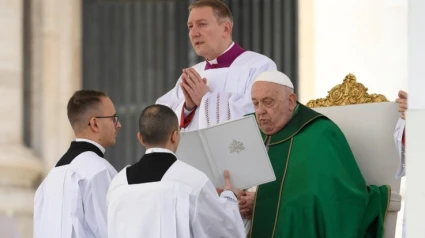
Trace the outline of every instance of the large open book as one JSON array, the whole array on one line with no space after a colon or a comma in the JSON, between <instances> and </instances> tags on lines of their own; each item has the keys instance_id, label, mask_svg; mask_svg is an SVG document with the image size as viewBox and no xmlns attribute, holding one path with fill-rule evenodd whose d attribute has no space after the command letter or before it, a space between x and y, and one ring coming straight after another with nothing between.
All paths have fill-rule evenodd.
<instances>
[{"instance_id":1,"label":"large open book","mask_svg":"<svg viewBox=\"0 0 425 238\"><path fill-rule=\"evenodd\" d=\"M224 178L223 173L225 169L229 170L233 187L244 189L270 182L276 180L275 175L254 116L253 115L229 121L199 130L182 133L180 143L176 154L178 159L189 164L205 173L216 187L220 188L224 187Z\"/></svg>"}]
</instances>

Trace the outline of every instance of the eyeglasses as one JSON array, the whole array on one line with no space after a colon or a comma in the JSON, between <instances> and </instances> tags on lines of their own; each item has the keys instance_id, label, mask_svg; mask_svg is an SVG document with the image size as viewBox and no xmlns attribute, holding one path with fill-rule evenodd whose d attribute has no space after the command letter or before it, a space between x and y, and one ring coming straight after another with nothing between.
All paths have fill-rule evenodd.
<instances>
[{"instance_id":1,"label":"eyeglasses","mask_svg":"<svg viewBox=\"0 0 425 238\"><path fill-rule=\"evenodd\" d=\"M107 118L113 118L113 120L115 124L115 126L118 124L119 120L119 116L115 114L116 115L108 116L97 116L93 118L100 118L98 119ZM90 125L90 122L87 124Z\"/></svg>"}]
</instances>

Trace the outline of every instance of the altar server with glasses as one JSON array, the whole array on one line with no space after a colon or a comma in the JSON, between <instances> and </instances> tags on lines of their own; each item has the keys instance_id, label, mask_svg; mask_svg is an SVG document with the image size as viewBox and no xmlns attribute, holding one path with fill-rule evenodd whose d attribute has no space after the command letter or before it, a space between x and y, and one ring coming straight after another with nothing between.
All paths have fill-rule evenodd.
<instances>
[{"instance_id":1,"label":"altar server with glasses","mask_svg":"<svg viewBox=\"0 0 425 238\"><path fill-rule=\"evenodd\" d=\"M67 104L67 115L75 135L76 139L72 141L69 148L59 160L55 166L48 174L37 190L34 201L34 238L56 238L60 237L87 238L107 238L107 225L106 196L111 181L117 172L104 157L105 150L116 143L116 137L121 125L113 103L109 97L103 92L91 90L81 90L74 93Z\"/></svg>"}]
</instances>

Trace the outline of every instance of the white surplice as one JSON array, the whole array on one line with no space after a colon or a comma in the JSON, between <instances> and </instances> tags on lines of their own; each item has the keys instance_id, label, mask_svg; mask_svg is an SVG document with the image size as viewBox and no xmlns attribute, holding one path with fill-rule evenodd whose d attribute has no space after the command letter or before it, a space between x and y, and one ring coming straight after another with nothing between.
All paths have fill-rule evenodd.
<instances>
[{"instance_id":1,"label":"white surplice","mask_svg":"<svg viewBox=\"0 0 425 238\"><path fill-rule=\"evenodd\" d=\"M108 194L108 232L109 238L138 238L142 237L157 238L204 238L212 237L235 238L246 237L236 198L232 192L224 191L219 198L216 190L205 174L186 163L176 160L163 175L161 181L129 185L125 168L113 179Z\"/></svg>"},{"instance_id":2,"label":"white surplice","mask_svg":"<svg viewBox=\"0 0 425 238\"><path fill-rule=\"evenodd\" d=\"M272 60L265 56L251 51L246 51L238 56L228 68L218 68L205 70L206 61L197 64L193 67L202 77L207 79L207 84L209 88L209 92L203 96L200 106L196 109L194 117L188 127L183 130L187 131L191 131L217 124L231 119L235 119L254 112L251 96L251 90L253 81L259 73L272 70L277 70L276 65ZM156 101L156 104L166 105L175 111L180 121L183 107L185 102L183 92L180 85L181 76L177 82L175 87Z\"/></svg>"},{"instance_id":3,"label":"white surplice","mask_svg":"<svg viewBox=\"0 0 425 238\"><path fill-rule=\"evenodd\" d=\"M70 164L53 168L36 191L34 202L34 238L107 238L107 214L106 199L107 193L110 183L117 172L105 159L90 151L79 154ZM106 150L98 144L89 140L79 139L75 141L85 141L94 144L103 152Z\"/></svg>"}]
</instances>

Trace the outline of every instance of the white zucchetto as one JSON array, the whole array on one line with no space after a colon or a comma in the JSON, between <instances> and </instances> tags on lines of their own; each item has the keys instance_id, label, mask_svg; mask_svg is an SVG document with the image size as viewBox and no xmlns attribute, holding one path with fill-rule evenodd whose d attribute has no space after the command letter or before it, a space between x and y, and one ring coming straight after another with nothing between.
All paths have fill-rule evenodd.
<instances>
[{"instance_id":1,"label":"white zucchetto","mask_svg":"<svg viewBox=\"0 0 425 238\"><path fill-rule=\"evenodd\" d=\"M283 73L279 71L267 71L259 74L256 78L253 83L260 81L277 83L278 84L286 86L292 89L294 88L294 87L291 81L288 76Z\"/></svg>"}]
</instances>

